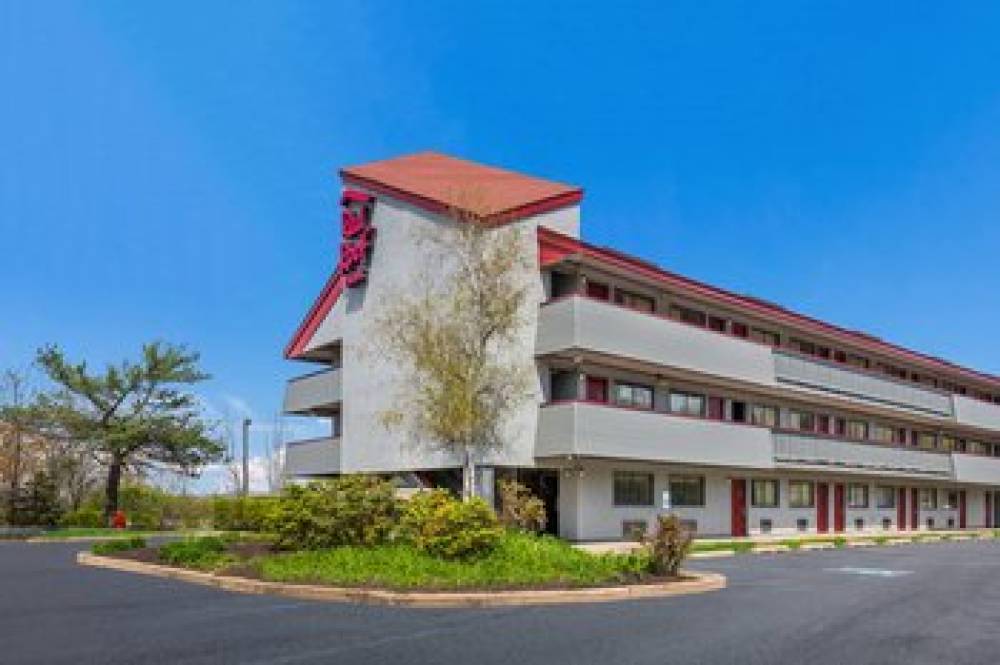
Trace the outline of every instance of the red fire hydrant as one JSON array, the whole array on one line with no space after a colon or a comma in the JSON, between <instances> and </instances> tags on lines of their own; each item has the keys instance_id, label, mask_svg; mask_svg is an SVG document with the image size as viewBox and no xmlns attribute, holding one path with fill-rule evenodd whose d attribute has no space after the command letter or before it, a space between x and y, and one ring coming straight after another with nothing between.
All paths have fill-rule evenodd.
<instances>
[{"instance_id":1,"label":"red fire hydrant","mask_svg":"<svg viewBox=\"0 0 1000 665\"><path fill-rule=\"evenodd\" d=\"M125 529L127 525L127 520L125 512L121 510L117 510L113 515L112 520L112 527L116 529Z\"/></svg>"}]
</instances>

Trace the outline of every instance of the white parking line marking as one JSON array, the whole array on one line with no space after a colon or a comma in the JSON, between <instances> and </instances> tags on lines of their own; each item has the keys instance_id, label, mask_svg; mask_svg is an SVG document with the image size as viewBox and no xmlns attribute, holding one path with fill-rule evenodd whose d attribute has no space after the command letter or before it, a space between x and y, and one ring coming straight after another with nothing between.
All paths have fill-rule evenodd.
<instances>
[{"instance_id":1,"label":"white parking line marking","mask_svg":"<svg viewBox=\"0 0 1000 665\"><path fill-rule=\"evenodd\" d=\"M867 576L871 576L888 578L897 577L908 575L913 573L913 571L903 570L896 570L869 568L848 567L843 567L839 568L828 568L823 570L829 572Z\"/></svg>"}]
</instances>

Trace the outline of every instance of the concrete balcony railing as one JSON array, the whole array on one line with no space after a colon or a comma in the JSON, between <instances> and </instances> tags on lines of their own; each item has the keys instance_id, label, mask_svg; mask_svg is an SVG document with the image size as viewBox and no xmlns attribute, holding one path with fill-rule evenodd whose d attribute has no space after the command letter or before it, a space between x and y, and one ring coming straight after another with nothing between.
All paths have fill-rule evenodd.
<instances>
[{"instance_id":1,"label":"concrete balcony railing","mask_svg":"<svg viewBox=\"0 0 1000 665\"><path fill-rule=\"evenodd\" d=\"M959 482L1000 486L1000 458L958 453L952 455L955 480Z\"/></svg>"},{"instance_id":2,"label":"concrete balcony railing","mask_svg":"<svg viewBox=\"0 0 1000 665\"><path fill-rule=\"evenodd\" d=\"M774 460L779 467L796 467L814 469L820 467L833 471L854 472L866 472L896 475L909 475L925 477L951 478L953 473L951 456L945 453L928 452L879 444L856 442L789 432L776 431L773 435L774 445Z\"/></svg>"},{"instance_id":3,"label":"concrete balcony railing","mask_svg":"<svg viewBox=\"0 0 1000 665\"><path fill-rule=\"evenodd\" d=\"M296 477L319 476L339 473L341 468L341 447L339 438L320 438L290 442L286 445L285 460L285 475Z\"/></svg>"},{"instance_id":4,"label":"concrete balcony railing","mask_svg":"<svg viewBox=\"0 0 1000 665\"><path fill-rule=\"evenodd\" d=\"M665 365L704 374L769 385L774 385L774 365L770 348L661 317L632 310L618 305L581 296L570 296L547 303L540 308L536 350L539 355L566 353L582 350L654 364Z\"/></svg>"},{"instance_id":5,"label":"concrete balcony railing","mask_svg":"<svg viewBox=\"0 0 1000 665\"><path fill-rule=\"evenodd\" d=\"M759 468L773 468L771 435L769 430L761 428L586 402L563 402L546 405L540 409L535 457L556 457L577 456L644 460L705 465Z\"/></svg>"},{"instance_id":6,"label":"concrete balcony railing","mask_svg":"<svg viewBox=\"0 0 1000 665\"><path fill-rule=\"evenodd\" d=\"M780 350L774 350L775 375L778 381L808 388L821 390L839 395L937 416L951 417L953 412L951 395L931 389L866 372L845 367Z\"/></svg>"},{"instance_id":7,"label":"concrete balcony railing","mask_svg":"<svg viewBox=\"0 0 1000 665\"><path fill-rule=\"evenodd\" d=\"M340 368L333 368L289 380L286 386L283 407L283 411L288 414L305 415L326 415L336 410L337 406L342 399L342 377Z\"/></svg>"},{"instance_id":8,"label":"concrete balcony railing","mask_svg":"<svg viewBox=\"0 0 1000 665\"><path fill-rule=\"evenodd\" d=\"M1000 405L956 394L952 396L954 407L955 418L959 424L1000 431Z\"/></svg>"}]
</instances>

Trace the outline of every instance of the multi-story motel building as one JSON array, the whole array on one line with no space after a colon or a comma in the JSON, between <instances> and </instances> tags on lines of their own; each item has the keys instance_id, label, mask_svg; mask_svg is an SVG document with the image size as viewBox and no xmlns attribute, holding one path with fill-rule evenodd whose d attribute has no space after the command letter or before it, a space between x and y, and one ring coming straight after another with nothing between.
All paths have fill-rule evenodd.
<instances>
[{"instance_id":1,"label":"multi-story motel building","mask_svg":"<svg viewBox=\"0 0 1000 665\"><path fill-rule=\"evenodd\" d=\"M552 529L569 540L626 538L667 510L675 512L701 535L741 535L977 528L1000 525L1000 379L782 308L669 272L642 260L584 242L579 236L581 189L427 152L343 169L343 238L338 266L286 349L286 357L315 364L316 370L287 383L285 412L330 418L330 437L289 444L285 461L290 475L312 477L355 472L402 473L430 482L455 476L460 460L409 441L377 424L400 382L399 370L364 348L382 304L446 265L431 265L415 233L456 223L447 211L475 199L475 212L498 233L518 228L534 273L523 339L509 350L537 366L535 395L512 420L508 445L480 460L479 489L489 498L496 479L513 475L532 485L547 501Z\"/></svg>"}]
</instances>

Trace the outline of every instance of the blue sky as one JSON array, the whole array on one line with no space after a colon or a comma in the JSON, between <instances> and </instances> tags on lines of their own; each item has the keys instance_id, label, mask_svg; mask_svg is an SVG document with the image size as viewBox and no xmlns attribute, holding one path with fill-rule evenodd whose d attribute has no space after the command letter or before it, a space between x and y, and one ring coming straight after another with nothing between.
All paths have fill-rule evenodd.
<instances>
[{"instance_id":1,"label":"blue sky","mask_svg":"<svg viewBox=\"0 0 1000 665\"><path fill-rule=\"evenodd\" d=\"M97 363L119 359L156 337L197 347L214 378L202 391L220 411L249 410L263 423L279 408L284 379L304 369L282 360L281 350L334 265L337 167L429 148L584 186L584 238L642 256L677 271L988 371L1000 373L998 285L1000 237L1000 6L990 3L629 3L611 4L511 2L470 3L198 2L38 2L6 0L0 11L0 366L22 366L45 341Z\"/></svg>"}]
</instances>

